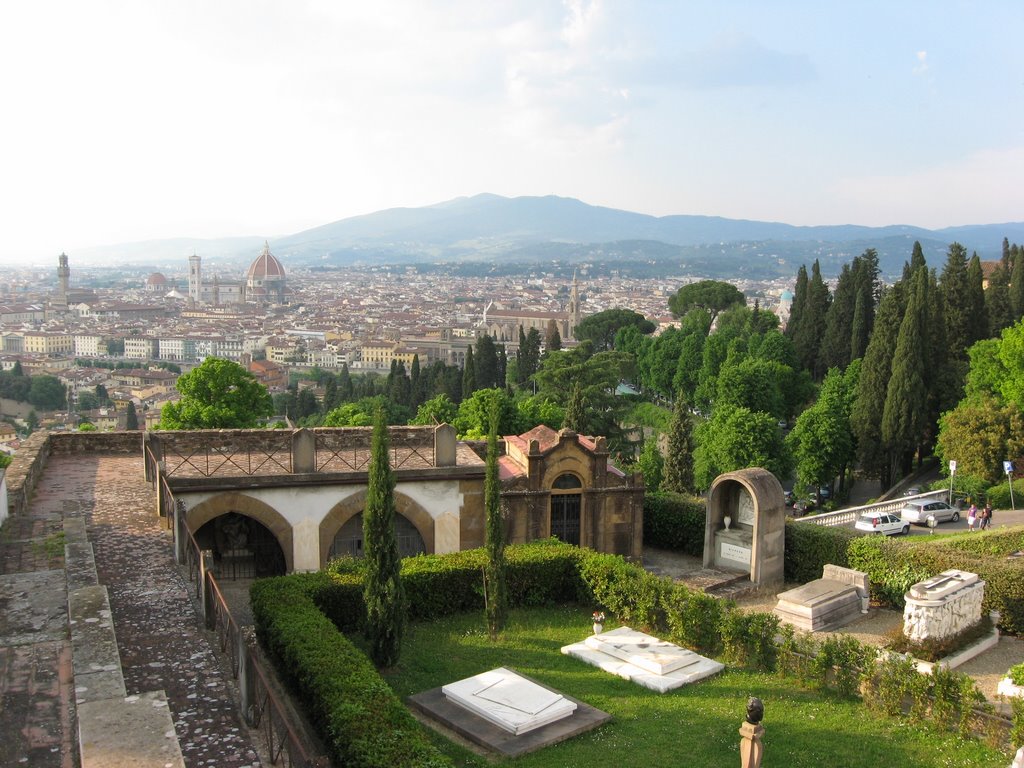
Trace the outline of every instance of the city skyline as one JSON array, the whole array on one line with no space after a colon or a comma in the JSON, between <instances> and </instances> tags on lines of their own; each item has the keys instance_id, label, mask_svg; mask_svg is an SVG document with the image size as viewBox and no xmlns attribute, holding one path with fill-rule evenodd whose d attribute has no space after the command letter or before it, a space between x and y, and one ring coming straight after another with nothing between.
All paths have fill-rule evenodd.
<instances>
[{"instance_id":1,"label":"city skyline","mask_svg":"<svg viewBox=\"0 0 1024 768\"><path fill-rule=\"evenodd\" d=\"M196 3L21 4L0 10L8 34L0 59L12 76L0 86L10 116L0 128L2 232L0 264L49 263L62 251L131 241L180 237L276 236L389 207L417 207L482 192L512 196L553 194L651 215L699 214L796 224L907 224L931 228L1021 220L1015 185L1024 170L1024 76L1015 56L1015 32L1024 20L1024 5L1003 1L984 4L866 3L831 8L811 4L514 3L509 5L385 3L380 5Z\"/></svg>"}]
</instances>

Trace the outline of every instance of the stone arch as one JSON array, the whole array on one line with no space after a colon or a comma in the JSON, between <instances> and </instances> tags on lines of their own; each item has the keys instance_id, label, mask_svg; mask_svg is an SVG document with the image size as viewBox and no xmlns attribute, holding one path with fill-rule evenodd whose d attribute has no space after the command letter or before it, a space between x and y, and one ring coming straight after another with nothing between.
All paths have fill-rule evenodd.
<instances>
[{"instance_id":1,"label":"stone arch","mask_svg":"<svg viewBox=\"0 0 1024 768\"><path fill-rule=\"evenodd\" d=\"M366 501L366 490L363 489L347 497L333 506L321 521L319 528L320 561L321 567L327 563L331 546L336 535L351 518L364 510ZM397 489L394 493L395 510L413 524L423 540L425 550L427 554L434 554L435 548L434 521L429 512L413 499Z\"/></svg>"},{"instance_id":2,"label":"stone arch","mask_svg":"<svg viewBox=\"0 0 1024 768\"><path fill-rule=\"evenodd\" d=\"M561 450L553 452L550 458L545 464L542 485L546 491L552 491L554 484L559 477L566 474L574 475L581 482L581 490L589 489L592 479L590 464L579 453Z\"/></svg>"},{"instance_id":3,"label":"stone arch","mask_svg":"<svg viewBox=\"0 0 1024 768\"><path fill-rule=\"evenodd\" d=\"M186 516L186 521L190 531L194 534L205 524L216 517L232 511L254 519L266 527L276 538L284 556L287 572L293 572L294 547L292 526L280 513L264 502L239 492L225 492L212 497L189 509Z\"/></svg>"}]
</instances>

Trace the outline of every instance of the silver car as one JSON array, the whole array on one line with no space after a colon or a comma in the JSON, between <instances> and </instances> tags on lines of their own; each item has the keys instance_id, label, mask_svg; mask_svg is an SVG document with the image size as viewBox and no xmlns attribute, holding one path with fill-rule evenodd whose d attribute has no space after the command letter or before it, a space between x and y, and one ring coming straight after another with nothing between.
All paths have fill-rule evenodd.
<instances>
[{"instance_id":1,"label":"silver car","mask_svg":"<svg viewBox=\"0 0 1024 768\"><path fill-rule=\"evenodd\" d=\"M916 524L927 524L930 517L934 517L936 522L958 521L960 517L960 510L942 501L925 499L917 501L909 502L901 509L900 516L906 522Z\"/></svg>"}]
</instances>

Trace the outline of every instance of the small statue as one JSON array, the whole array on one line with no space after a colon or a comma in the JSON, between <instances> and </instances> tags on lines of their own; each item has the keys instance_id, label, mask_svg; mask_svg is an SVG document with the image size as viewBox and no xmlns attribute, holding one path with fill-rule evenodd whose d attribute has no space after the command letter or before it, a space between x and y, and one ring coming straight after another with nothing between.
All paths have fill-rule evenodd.
<instances>
[{"instance_id":1,"label":"small statue","mask_svg":"<svg viewBox=\"0 0 1024 768\"><path fill-rule=\"evenodd\" d=\"M746 722L755 725L759 724L762 720L764 716L764 706L762 701L756 697L749 697L746 710Z\"/></svg>"}]
</instances>

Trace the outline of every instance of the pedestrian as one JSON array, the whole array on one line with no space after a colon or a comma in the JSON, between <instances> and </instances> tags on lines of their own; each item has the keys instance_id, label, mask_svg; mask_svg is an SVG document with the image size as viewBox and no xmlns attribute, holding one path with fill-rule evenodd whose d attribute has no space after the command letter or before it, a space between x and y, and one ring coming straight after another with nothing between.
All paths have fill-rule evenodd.
<instances>
[{"instance_id":1,"label":"pedestrian","mask_svg":"<svg viewBox=\"0 0 1024 768\"><path fill-rule=\"evenodd\" d=\"M986 502L984 510L985 515L984 518L984 528L988 528L991 527L992 521L992 515L993 511L992 506L990 502Z\"/></svg>"},{"instance_id":2,"label":"pedestrian","mask_svg":"<svg viewBox=\"0 0 1024 768\"><path fill-rule=\"evenodd\" d=\"M968 531L973 531L977 515L977 509L976 504L972 503L968 511L967 522Z\"/></svg>"},{"instance_id":3,"label":"pedestrian","mask_svg":"<svg viewBox=\"0 0 1024 768\"><path fill-rule=\"evenodd\" d=\"M988 521L987 512L987 508L983 506L978 512L977 516L978 526L979 530L983 530L987 527Z\"/></svg>"}]
</instances>

